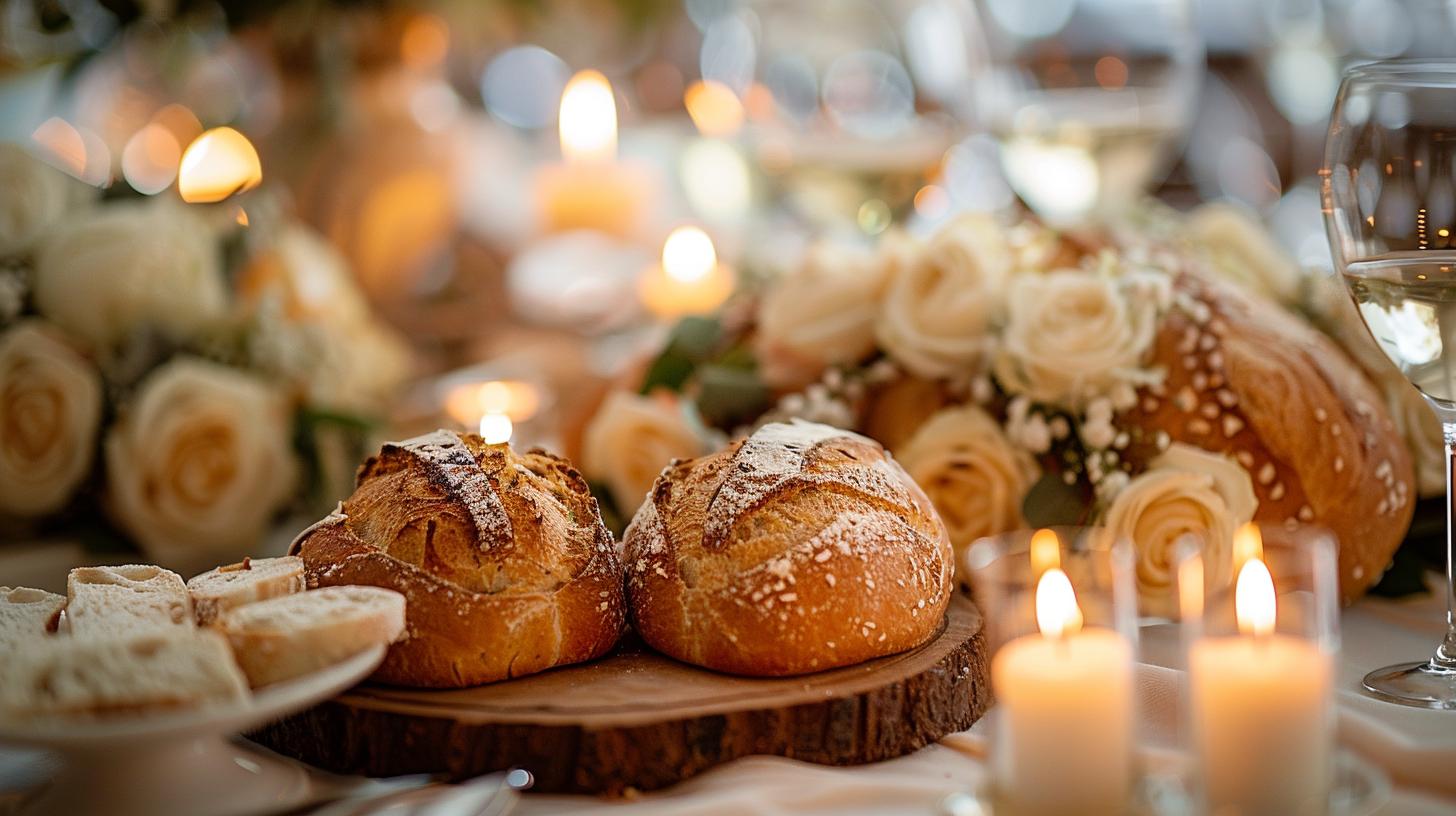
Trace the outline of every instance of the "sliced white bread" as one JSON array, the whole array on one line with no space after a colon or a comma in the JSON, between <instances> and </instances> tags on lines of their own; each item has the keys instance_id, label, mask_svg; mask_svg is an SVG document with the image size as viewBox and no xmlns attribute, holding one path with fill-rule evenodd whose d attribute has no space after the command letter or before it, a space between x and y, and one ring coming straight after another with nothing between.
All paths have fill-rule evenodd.
<instances>
[{"instance_id":1,"label":"sliced white bread","mask_svg":"<svg viewBox=\"0 0 1456 816\"><path fill-rule=\"evenodd\" d=\"M43 638L54 629L57 617L66 604L66 597L32 588L15 588L0 586L0 656L12 649Z\"/></svg>"},{"instance_id":2,"label":"sliced white bread","mask_svg":"<svg viewBox=\"0 0 1456 816\"><path fill-rule=\"evenodd\" d=\"M70 635L80 638L103 637L109 638L129 637L162 629L194 626L190 597L182 580L176 573L151 565L127 565L75 568L68 574L68 599L65 616Z\"/></svg>"},{"instance_id":3,"label":"sliced white bread","mask_svg":"<svg viewBox=\"0 0 1456 816\"><path fill-rule=\"evenodd\" d=\"M319 589L245 605L224 613L217 624L229 638L238 662L254 688L301 676L341 661L373 646L390 644L402 636L405 620L405 596L392 590L367 586L343 586Z\"/></svg>"},{"instance_id":4,"label":"sliced white bread","mask_svg":"<svg viewBox=\"0 0 1456 816\"><path fill-rule=\"evenodd\" d=\"M0 686L0 714L11 720L58 718L102 718L239 701L248 695L245 678L237 667L225 638L215 631L173 628L121 639L55 637L15 652L4 670L4 682Z\"/></svg>"},{"instance_id":5,"label":"sliced white bread","mask_svg":"<svg viewBox=\"0 0 1456 816\"><path fill-rule=\"evenodd\" d=\"M216 621L224 612L247 604L304 591L306 587L302 558L286 556L277 558L253 559L246 558L240 563L222 566L194 577L187 582L197 625L207 626Z\"/></svg>"}]
</instances>

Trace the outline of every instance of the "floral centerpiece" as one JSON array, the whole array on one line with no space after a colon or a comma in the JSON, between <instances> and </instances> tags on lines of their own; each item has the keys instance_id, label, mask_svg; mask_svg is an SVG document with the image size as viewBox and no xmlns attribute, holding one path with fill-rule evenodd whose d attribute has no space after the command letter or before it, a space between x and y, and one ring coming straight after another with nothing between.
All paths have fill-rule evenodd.
<instances>
[{"instance_id":1,"label":"floral centerpiece","mask_svg":"<svg viewBox=\"0 0 1456 816\"><path fill-rule=\"evenodd\" d=\"M305 227L268 214L267 199L253 201L254 227L241 228L231 205L189 206L170 198L108 198L12 144L0 146L0 299L0 516L10 537L93 531L103 518L153 560L182 568L215 562L255 549L272 519L301 502L336 499L338 472L352 468L386 396L407 371L407 353L398 338L375 321L333 250Z\"/></svg>"},{"instance_id":2,"label":"floral centerpiece","mask_svg":"<svg viewBox=\"0 0 1456 816\"><path fill-rule=\"evenodd\" d=\"M680 323L636 390L611 394L584 433L581 464L624 519L634 511L660 468L672 458L696 455L761 422L799 416L861 431L884 443L936 504L959 551L978 538L1030 525L1093 524L1134 541L1142 603L1149 614L1171 614L1174 548L1190 534L1214 555L1230 553L1235 530L1244 523L1325 524L1362 543L1342 557L1342 585L1351 599L1377 580L1407 527L1415 497L1409 453L1381 395L1337 346L1295 313L1335 315L1339 310L1322 280L1299 269L1247 215L1219 204L1183 217L1161 211L1138 226L1089 237L1059 233L1028 219L1006 224L987 216L967 215L923 239L891 234L872 250L823 243L811 249L798 267L714 317ZM1229 581L1231 570L1211 570L1208 581ZM1303 424L1306 420L1332 437L1321 442Z\"/></svg>"}]
</instances>

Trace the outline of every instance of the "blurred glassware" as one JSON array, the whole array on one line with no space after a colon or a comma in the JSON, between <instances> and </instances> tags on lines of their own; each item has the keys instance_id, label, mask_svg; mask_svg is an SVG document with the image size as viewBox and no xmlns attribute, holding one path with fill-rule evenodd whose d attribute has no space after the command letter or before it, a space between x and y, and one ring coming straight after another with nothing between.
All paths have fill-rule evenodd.
<instances>
[{"instance_id":1,"label":"blurred glassware","mask_svg":"<svg viewBox=\"0 0 1456 816\"><path fill-rule=\"evenodd\" d=\"M980 34L970 41L986 64L971 86L976 121L997 139L1002 170L1023 201L1051 224L1067 226L1115 217L1162 179L1191 122L1204 69L1204 53L1187 0L977 0Z\"/></svg>"},{"instance_id":2,"label":"blurred glassware","mask_svg":"<svg viewBox=\"0 0 1456 816\"><path fill-rule=\"evenodd\" d=\"M746 0L740 3L696 3L687 10L704 33L699 65L703 81L731 89L742 101L746 116L743 138L771 201L784 205L790 220L815 232L840 230L875 235L912 213L917 193L938 175L945 155L961 135L966 85L970 82L970 5L962 0Z\"/></svg>"}]
</instances>

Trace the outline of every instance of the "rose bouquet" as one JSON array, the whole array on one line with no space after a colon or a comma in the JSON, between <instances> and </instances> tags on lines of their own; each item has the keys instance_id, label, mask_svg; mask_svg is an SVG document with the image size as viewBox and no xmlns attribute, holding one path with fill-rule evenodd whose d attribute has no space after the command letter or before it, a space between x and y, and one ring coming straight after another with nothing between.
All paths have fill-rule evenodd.
<instances>
[{"instance_id":1,"label":"rose bouquet","mask_svg":"<svg viewBox=\"0 0 1456 816\"><path fill-rule=\"evenodd\" d=\"M0 294L0 513L6 538L85 531L104 519L156 561L181 567L217 562L255 548L272 519L299 501L336 499L335 471L350 468L368 441L364 437L383 400L407 371L407 351L391 332L375 322L335 253L303 226L267 216L267 200L259 200L253 228L238 228L230 208L195 208L163 198L99 200L96 192L12 144L0 146Z\"/></svg>"},{"instance_id":2,"label":"rose bouquet","mask_svg":"<svg viewBox=\"0 0 1456 816\"><path fill-rule=\"evenodd\" d=\"M874 249L819 244L799 264L711 319L692 318L679 325L636 391L612 394L586 430L583 468L623 516L631 516L660 467L765 421L797 416L859 430L883 442L934 501L959 551L980 537L1030 525L1095 524L1134 543L1142 603L1150 614L1171 614L1175 547L1191 537L1210 555L1209 582L1230 581L1233 532L1244 523L1324 524L1342 536L1341 583L1348 600L1379 579L1409 522L1415 496L1410 454L1379 387L1333 342L1302 317L1322 285L1286 258L1257 223L1232 208L1211 205L1185 217L1163 213L1137 226L1088 237L1060 234L1028 219L1006 224L986 216L967 215L923 239L890 234Z\"/></svg>"}]
</instances>

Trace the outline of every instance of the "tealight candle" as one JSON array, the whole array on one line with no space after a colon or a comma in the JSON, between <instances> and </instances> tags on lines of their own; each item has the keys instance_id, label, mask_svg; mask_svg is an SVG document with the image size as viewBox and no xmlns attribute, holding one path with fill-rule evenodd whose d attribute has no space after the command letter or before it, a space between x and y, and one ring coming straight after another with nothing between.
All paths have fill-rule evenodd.
<instances>
[{"instance_id":1,"label":"tealight candle","mask_svg":"<svg viewBox=\"0 0 1456 816\"><path fill-rule=\"evenodd\" d=\"M1333 736L1330 710L1333 676L1333 657L1314 640L1276 632L1277 611L1274 581L1255 539L1251 546L1247 529L1235 560L1242 558L1233 592L1238 633L1197 639L1189 648L1189 675L1195 752L1198 757L1203 791L1210 812L1313 814L1326 812Z\"/></svg>"},{"instance_id":2,"label":"tealight candle","mask_svg":"<svg viewBox=\"0 0 1456 816\"><path fill-rule=\"evenodd\" d=\"M561 99L558 127L563 162L546 165L538 173L535 190L541 226L548 233L584 229L627 237L637 231L646 210L650 178L643 168L617 160L617 114L611 85L600 72L584 71L574 76L566 86Z\"/></svg>"},{"instance_id":3,"label":"tealight candle","mask_svg":"<svg viewBox=\"0 0 1456 816\"><path fill-rule=\"evenodd\" d=\"M446 398L446 411L462 424L475 426L487 443L498 444L511 441L515 432L515 423L531 419L539 409L540 397L536 388L528 382L508 380L493 380L485 382L458 386Z\"/></svg>"},{"instance_id":4,"label":"tealight candle","mask_svg":"<svg viewBox=\"0 0 1456 816\"><path fill-rule=\"evenodd\" d=\"M735 287L735 276L731 269L718 261L712 241L704 231L697 227L685 226L674 230L664 242L661 263L650 267L642 277L639 289L643 303L650 312L660 318L671 319L687 315L710 313L724 303Z\"/></svg>"},{"instance_id":5,"label":"tealight candle","mask_svg":"<svg viewBox=\"0 0 1456 816\"><path fill-rule=\"evenodd\" d=\"M1021 636L1002 647L993 660L992 679L997 705L996 757L997 799L1015 813L1042 814L1066 813L1115 814L1125 810L1132 778L1133 651L1126 639L1115 630L1083 627L1083 618L1070 580L1059 566L1046 566L1046 549L1033 542L1032 558L1043 568L1034 593L1038 633Z\"/></svg>"}]
</instances>

